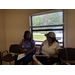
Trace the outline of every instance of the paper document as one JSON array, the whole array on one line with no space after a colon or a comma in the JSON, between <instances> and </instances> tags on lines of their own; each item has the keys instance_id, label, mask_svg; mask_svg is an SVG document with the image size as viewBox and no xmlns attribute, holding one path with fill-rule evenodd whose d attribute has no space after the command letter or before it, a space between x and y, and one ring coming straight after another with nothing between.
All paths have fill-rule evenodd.
<instances>
[{"instance_id":1,"label":"paper document","mask_svg":"<svg viewBox=\"0 0 75 75\"><path fill-rule=\"evenodd\" d=\"M25 53L21 53L20 55L19 53L17 60L19 60L26 56Z\"/></svg>"},{"instance_id":2,"label":"paper document","mask_svg":"<svg viewBox=\"0 0 75 75\"><path fill-rule=\"evenodd\" d=\"M34 55L37 57L47 57L49 55Z\"/></svg>"}]
</instances>

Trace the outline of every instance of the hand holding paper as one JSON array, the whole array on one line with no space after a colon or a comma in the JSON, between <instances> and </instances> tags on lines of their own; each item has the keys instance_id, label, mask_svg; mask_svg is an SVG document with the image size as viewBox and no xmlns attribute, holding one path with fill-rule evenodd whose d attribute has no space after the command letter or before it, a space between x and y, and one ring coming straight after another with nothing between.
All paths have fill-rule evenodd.
<instances>
[{"instance_id":1,"label":"hand holding paper","mask_svg":"<svg viewBox=\"0 0 75 75\"><path fill-rule=\"evenodd\" d=\"M19 60L26 56L25 53L21 53L23 54L19 54L17 60Z\"/></svg>"}]
</instances>

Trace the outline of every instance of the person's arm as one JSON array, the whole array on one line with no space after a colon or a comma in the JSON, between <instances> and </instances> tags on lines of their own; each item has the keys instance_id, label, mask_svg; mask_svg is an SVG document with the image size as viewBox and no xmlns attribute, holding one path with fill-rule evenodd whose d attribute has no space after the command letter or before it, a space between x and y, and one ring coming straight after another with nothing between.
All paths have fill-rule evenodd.
<instances>
[{"instance_id":1,"label":"person's arm","mask_svg":"<svg viewBox=\"0 0 75 75\"><path fill-rule=\"evenodd\" d=\"M51 55L50 56L54 58L58 58L59 50L55 50L55 54Z\"/></svg>"},{"instance_id":2,"label":"person's arm","mask_svg":"<svg viewBox=\"0 0 75 75\"><path fill-rule=\"evenodd\" d=\"M41 52L43 44L44 43L42 43L39 50L35 53L37 55Z\"/></svg>"},{"instance_id":3,"label":"person's arm","mask_svg":"<svg viewBox=\"0 0 75 75\"><path fill-rule=\"evenodd\" d=\"M57 58L58 58L59 50L61 47L58 45L60 44L58 44L55 51L55 54L51 55L50 56L50 57Z\"/></svg>"},{"instance_id":4,"label":"person's arm","mask_svg":"<svg viewBox=\"0 0 75 75\"><path fill-rule=\"evenodd\" d=\"M35 48L34 44L31 44L32 48L31 46L31 50L24 54L27 55L31 53L35 50Z\"/></svg>"},{"instance_id":5,"label":"person's arm","mask_svg":"<svg viewBox=\"0 0 75 75\"><path fill-rule=\"evenodd\" d=\"M23 53L27 53L28 52L22 49L22 44L20 44L20 48L19 48Z\"/></svg>"},{"instance_id":6,"label":"person's arm","mask_svg":"<svg viewBox=\"0 0 75 75\"><path fill-rule=\"evenodd\" d=\"M49 55L48 53L47 59L52 58L50 57L57 58L58 58L59 50L55 50L55 54L51 54Z\"/></svg>"},{"instance_id":7,"label":"person's arm","mask_svg":"<svg viewBox=\"0 0 75 75\"><path fill-rule=\"evenodd\" d=\"M43 44L43 42L40 47L39 52L41 52Z\"/></svg>"}]
</instances>

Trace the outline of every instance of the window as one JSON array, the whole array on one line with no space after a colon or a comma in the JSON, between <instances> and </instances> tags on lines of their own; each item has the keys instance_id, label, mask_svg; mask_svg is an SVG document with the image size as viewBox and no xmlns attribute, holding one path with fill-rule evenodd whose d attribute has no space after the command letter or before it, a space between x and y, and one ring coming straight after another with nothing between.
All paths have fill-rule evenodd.
<instances>
[{"instance_id":1,"label":"window","mask_svg":"<svg viewBox=\"0 0 75 75\"><path fill-rule=\"evenodd\" d=\"M32 15L30 16L31 22L31 26L30 27L33 37L34 41L35 39L36 45L41 45L41 44L46 38L44 35L49 32L52 31L56 34L56 38L59 42L59 45L62 47L64 47L64 40L63 42L64 38L64 35L63 37L64 31L64 17L63 13L64 13L62 9L61 11L47 12L41 14L40 12L40 14Z\"/></svg>"}]
</instances>

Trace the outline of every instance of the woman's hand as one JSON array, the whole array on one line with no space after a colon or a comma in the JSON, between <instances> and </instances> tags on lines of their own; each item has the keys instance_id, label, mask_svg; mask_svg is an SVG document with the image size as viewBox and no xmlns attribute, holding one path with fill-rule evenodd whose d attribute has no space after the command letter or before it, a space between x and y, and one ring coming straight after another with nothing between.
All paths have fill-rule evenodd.
<instances>
[{"instance_id":1,"label":"woman's hand","mask_svg":"<svg viewBox=\"0 0 75 75\"><path fill-rule=\"evenodd\" d=\"M25 53L25 55L28 55L28 53Z\"/></svg>"},{"instance_id":2,"label":"woman's hand","mask_svg":"<svg viewBox=\"0 0 75 75\"><path fill-rule=\"evenodd\" d=\"M55 50L55 54L59 54L59 50Z\"/></svg>"},{"instance_id":3,"label":"woman's hand","mask_svg":"<svg viewBox=\"0 0 75 75\"><path fill-rule=\"evenodd\" d=\"M34 53L36 54L34 55L37 55L41 52L38 51Z\"/></svg>"},{"instance_id":4,"label":"woman's hand","mask_svg":"<svg viewBox=\"0 0 75 75\"><path fill-rule=\"evenodd\" d=\"M25 54L26 53L29 51L25 50Z\"/></svg>"}]
</instances>

